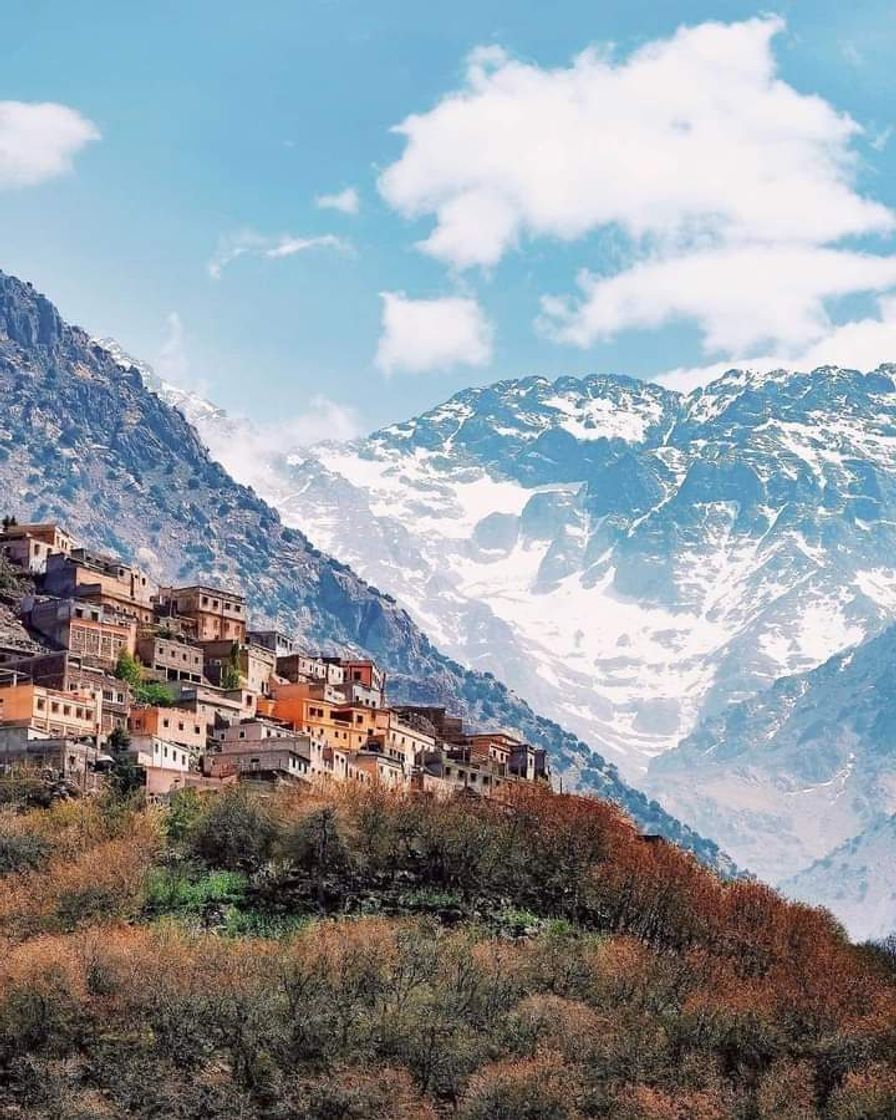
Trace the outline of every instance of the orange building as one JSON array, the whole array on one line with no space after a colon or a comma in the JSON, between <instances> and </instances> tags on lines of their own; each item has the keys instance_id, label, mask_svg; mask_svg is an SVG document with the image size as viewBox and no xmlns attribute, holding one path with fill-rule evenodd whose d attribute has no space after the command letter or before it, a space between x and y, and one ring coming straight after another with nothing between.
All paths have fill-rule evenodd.
<instances>
[{"instance_id":1,"label":"orange building","mask_svg":"<svg viewBox=\"0 0 896 1120\"><path fill-rule=\"evenodd\" d=\"M200 714L174 707L148 706L133 707L127 724L131 733L137 736L150 736L166 742L184 747L197 754L205 749L207 734L207 725L204 717Z\"/></svg>"},{"instance_id":2,"label":"orange building","mask_svg":"<svg viewBox=\"0 0 896 1120\"><path fill-rule=\"evenodd\" d=\"M37 685L30 681L0 684L0 724L28 727L51 736L78 738L99 736L102 726L102 695L101 691L64 692Z\"/></svg>"}]
</instances>

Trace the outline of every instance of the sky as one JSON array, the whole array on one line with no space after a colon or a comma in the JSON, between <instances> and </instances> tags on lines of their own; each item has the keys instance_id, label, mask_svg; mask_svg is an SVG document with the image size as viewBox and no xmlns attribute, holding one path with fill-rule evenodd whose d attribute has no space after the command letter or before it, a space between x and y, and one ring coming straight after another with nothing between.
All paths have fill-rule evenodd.
<instances>
[{"instance_id":1,"label":"sky","mask_svg":"<svg viewBox=\"0 0 896 1120\"><path fill-rule=\"evenodd\" d=\"M512 377L628 373L687 389L736 364L871 367L896 357L896 209L896 11L890 1L797 0L769 9L741 3L460 0L450 5L365 0L121 2L3 0L0 45L0 268L35 283L73 321L153 365L161 375L259 423L314 438L346 438L416 414L466 387Z\"/></svg>"}]
</instances>

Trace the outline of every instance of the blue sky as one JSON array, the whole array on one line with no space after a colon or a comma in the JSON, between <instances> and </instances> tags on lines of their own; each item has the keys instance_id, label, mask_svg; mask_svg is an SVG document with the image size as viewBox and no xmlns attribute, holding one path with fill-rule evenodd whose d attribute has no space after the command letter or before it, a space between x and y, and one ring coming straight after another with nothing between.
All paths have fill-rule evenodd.
<instances>
[{"instance_id":1,"label":"blue sky","mask_svg":"<svg viewBox=\"0 0 896 1120\"><path fill-rule=\"evenodd\" d=\"M304 434L345 434L413 415L467 385L533 373L627 372L690 384L733 359L833 360L862 366L896 356L896 263L891 206L896 209L893 51L896 23L891 3L796 2L768 11L740 3L516 3L479 0L444 6L380 2L78 4L5 0L0 58L0 267L36 283L73 319L231 409L267 424L299 417ZM696 29L712 19L722 26L700 38L672 39L680 25ZM420 115L410 131L393 131L410 114ZM576 68L572 61L591 45L596 51Z\"/></svg>"}]
</instances>

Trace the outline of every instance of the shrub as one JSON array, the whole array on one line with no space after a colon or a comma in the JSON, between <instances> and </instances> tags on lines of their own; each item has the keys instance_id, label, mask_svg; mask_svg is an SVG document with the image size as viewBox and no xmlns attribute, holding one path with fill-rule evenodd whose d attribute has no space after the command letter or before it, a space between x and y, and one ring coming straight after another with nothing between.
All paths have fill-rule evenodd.
<instances>
[{"instance_id":1,"label":"shrub","mask_svg":"<svg viewBox=\"0 0 896 1120\"><path fill-rule=\"evenodd\" d=\"M50 844L40 836L28 833L16 835L8 835L0 834L0 875L8 874L12 872L35 869L43 864L49 855L51 848Z\"/></svg>"},{"instance_id":2,"label":"shrub","mask_svg":"<svg viewBox=\"0 0 896 1120\"><path fill-rule=\"evenodd\" d=\"M239 789L227 792L210 802L189 830L187 840L190 853L210 867L238 870L251 870L260 866L272 853L277 836L277 828L269 810L249 793Z\"/></svg>"}]
</instances>

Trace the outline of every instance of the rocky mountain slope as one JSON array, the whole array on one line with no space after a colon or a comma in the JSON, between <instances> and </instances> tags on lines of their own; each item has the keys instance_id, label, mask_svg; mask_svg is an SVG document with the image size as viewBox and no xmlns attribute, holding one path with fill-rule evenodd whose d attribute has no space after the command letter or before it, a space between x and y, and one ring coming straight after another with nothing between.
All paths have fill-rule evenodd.
<instances>
[{"instance_id":1,"label":"rocky mountain slope","mask_svg":"<svg viewBox=\"0 0 896 1120\"><path fill-rule=\"evenodd\" d=\"M838 915L855 937L866 939L882 939L892 936L896 928L896 815L877 817L863 832L847 841L795 876L782 882L780 887L790 898L822 905Z\"/></svg>"},{"instance_id":2,"label":"rocky mountain slope","mask_svg":"<svg viewBox=\"0 0 896 1120\"><path fill-rule=\"evenodd\" d=\"M0 485L1 506L20 519L59 519L83 539L135 560L159 580L204 580L244 586L260 621L300 634L310 648L351 647L380 659L389 670L392 694L402 699L447 703L482 725L512 727L550 750L557 769L575 775L588 788L620 801L648 831L657 831L694 849L707 861L731 867L712 842L700 838L622 781L616 770L575 736L544 718L492 676L468 670L438 651L394 599L363 582L345 565L317 550L298 529L285 527L274 510L212 460L183 414L146 388L137 368L125 367L81 329L65 323L53 305L29 285L0 272Z\"/></svg>"},{"instance_id":3,"label":"rocky mountain slope","mask_svg":"<svg viewBox=\"0 0 896 1120\"><path fill-rule=\"evenodd\" d=\"M677 748L653 762L652 778L699 828L712 820L721 844L732 846L762 877L781 883L787 892L832 906L852 929L873 937L896 930L896 835L892 825L882 825L896 810L896 625L878 636L833 658L813 671L784 678L753 698L729 706L722 714L705 722ZM793 876L791 868L805 869Z\"/></svg>"},{"instance_id":4,"label":"rocky mountain slope","mask_svg":"<svg viewBox=\"0 0 896 1120\"><path fill-rule=\"evenodd\" d=\"M448 654L501 676L539 708L580 734L680 817L697 816L704 830L723 830L737 857L747 865L758 856L766 873L789 877L863 827L861 813L820 835L819 812L841 819L828 778L811 779L814 795L792 799L786 842L778 843L775 784L802 781L798 768L757 778L748 804L739 781L725 789L714 770L692 764L675 773L657 760L707 719L878 634L896 615L896 366L867 373L830 367L808 372L731 372L687 396L623 377L528 378L465 391L429 412L350 445L319 444L309 449L273 448L266 457L240 454L264 443L230 418L226 426L184 403L212 451L250 477L288 523L301 524L317 544L343 557L364 576L393 593ZM868 809L888 812L886 798Z\"/></svg>"}]
</instances>

